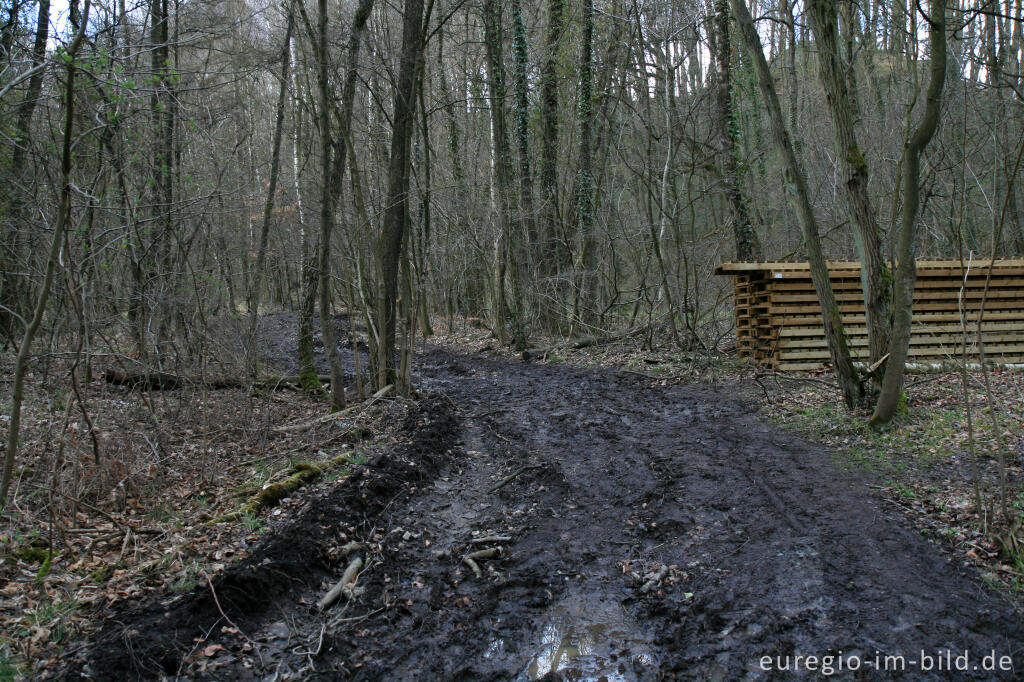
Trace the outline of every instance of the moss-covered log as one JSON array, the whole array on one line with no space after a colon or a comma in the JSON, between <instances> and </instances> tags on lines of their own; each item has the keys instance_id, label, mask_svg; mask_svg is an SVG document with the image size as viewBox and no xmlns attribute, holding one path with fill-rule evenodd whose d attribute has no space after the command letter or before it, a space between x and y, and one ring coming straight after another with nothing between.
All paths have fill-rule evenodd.
<instances>
[{"instance_id":1,"label":"moss-covered log","mask_svg":"<svg viewBox=\"0 0 1024 682\"><path fill-rule=\"evenodd\" d=\"M294 464L292 468L293 473L282 481L264 486L261 490L252 496L237 510L211 520L210 524L222 523L235 521L244 516L257 514L264 509L276 506L279 502L304 486L314 482L327 473L350 462L350 453L345 453L319 464L304 462Z\"/></svg>"}]
</instances>

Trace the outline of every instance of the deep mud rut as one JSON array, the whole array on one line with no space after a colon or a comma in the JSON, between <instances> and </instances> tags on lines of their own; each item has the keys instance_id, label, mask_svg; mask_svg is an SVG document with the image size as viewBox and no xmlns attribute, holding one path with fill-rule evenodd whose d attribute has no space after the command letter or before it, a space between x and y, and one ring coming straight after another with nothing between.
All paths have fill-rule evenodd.
<instances>
[{"instance_id":1,"label":"deep mud rut","mask_svg":"<svg viewBox=\"0 0 1024 682\"><path fill-rule=\"evenodd\" d=\"M968 652L967 676L990 680L998 673L982 670L984 655L1013 656L1014 670L1024 670L1024 628L1019 614L980 583L974 571L955 565L874 497L859 476L835 468L827 452L763 423L728 389L656 386L635 375L460 356L434 349L420 357L422 386L429 395L405 424L406 442L305 506L295 518L274 528L252 555L194 593L110 615L91 647L65 675L112 679L171 677L223 679L570 680L761 679L790 676L760 669L763 655L775 666L798 655L843 656L842 678L949 678L949 674L921 671L921 652L943 662ZM319 615L312 606L346 567L331 551L353 538L369 543L358 599ZM479 562L482 578L461 561L466 553L501 545L501 556ZM488 535L509 537L501 542L479 542Z\"/></svg>"}]
</instances>

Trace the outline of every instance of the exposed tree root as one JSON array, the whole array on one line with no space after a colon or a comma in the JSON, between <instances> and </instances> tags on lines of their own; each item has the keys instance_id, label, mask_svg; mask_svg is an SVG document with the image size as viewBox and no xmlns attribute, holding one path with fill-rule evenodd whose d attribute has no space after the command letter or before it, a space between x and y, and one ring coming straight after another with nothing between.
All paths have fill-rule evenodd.
<instances>
[{"instance_id":1,"label":"exposed tree root","mask_svg":"<svg viewBox=\"0 0 1024 682\"><path fill-rule=\"evenodd\" d=\"M363 559L357 555L349 564L340 580L317 603L318 610L322 611L334 604L342 595L350 599L358 596L356 590L351 585L356 578L363 565ZM349 543L356 548L362 547L357 543Z\"/></svg>"}]
</instances>

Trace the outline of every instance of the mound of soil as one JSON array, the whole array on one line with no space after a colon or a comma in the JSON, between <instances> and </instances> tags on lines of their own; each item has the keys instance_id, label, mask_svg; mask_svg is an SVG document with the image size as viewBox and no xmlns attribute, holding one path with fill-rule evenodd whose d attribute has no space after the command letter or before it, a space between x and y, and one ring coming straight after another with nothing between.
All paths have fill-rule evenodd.
<instances>
[{"instance_id":1,"label":"mound of soil","mask_svg":"<svg viewBox=\"0 0 1024 682\"><path fill-rule=\"evenodd\" d=\"M204 646L215 632L222 647L245 649L247 632L255 632L269 612L279 617L282 604L298 618L304 615L299 603L302 597L318 589L322 581L332 579L338 571L330 551L350 538L368 535L381 512L394 498L432 476L452 455L458 427L446 400L425 401L409 415L403 427L409 441L389 453L372 460L332 489L310 500L297 516L276 528L257 545L251 555L181 597L122 609L108 616L85 658L65 672L66 679L86 676L103 680L149 678L180 674L187 656Z\"/></svg>"}]
</instances>

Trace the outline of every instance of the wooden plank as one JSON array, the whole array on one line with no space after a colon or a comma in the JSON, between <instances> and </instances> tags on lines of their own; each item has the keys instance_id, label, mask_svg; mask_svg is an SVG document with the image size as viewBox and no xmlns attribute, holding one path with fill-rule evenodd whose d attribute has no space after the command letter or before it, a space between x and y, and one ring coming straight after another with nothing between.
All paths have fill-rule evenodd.
<instances>
[{"instance_id":1,"label":"wooden plank","mask_svg":"<svg viewBox=\"0 0 1024 682\"><path fill-rule=\"evenodd\" d=\"M925 333L961 333L961 325L953 323L939 324L922 323L915 320L912 329L912 334ZM793 327L788 326L777 329L778 337L797 337L823 335L823 328L819 326L809 326ZM983 333L1016 331L1024 332L1024 322L990 322L986 320L982 326ZM867 333L867 328L862 325L852 325L844 325L848 335L853 336ZM975 331L975 325L971 324L967 329L969 335L973 335Z\"/></svg>"},{"instance_id":2,"label":"wooden plank","mask_svg":"<svg viewBox=\"0 0 1024 682\"><path fill-rule=\"evenodd\" d=\"M784 305L773 305L769 308L769 312L772 316L791 315L809 315L817 308L816 304L800 305L796 304ZM915 303L913 307L915 313L924 311L947 312L956 312L958 308L957 301L950 301L946 302L927 302ZM1019 308L1024 313L1024 302L1017 300L996 299L988 301L985 306L985 311L1012 311ZM840 312L845 313L863 313L863 305L847 304L839 304ZM964 306L967 310L976 311L982 308L981 301L964 301Z\"/></svg>"},{"instance_id":3,"label":"wooden plank","mask_svg":"<svg viewBox=\"0 0 1024 682\"><path fill-rule=\"evenodd\" d=\"M988 291L969 289L964 291L956 290L914 291L914 302L934 302L950 300L975 300L979 301L985 298L994 302L1003 299L1015 299L1021 302L1021 307L1024 307L1024 291L1017 289L994 289ZM772 303L818 303L818 296L812 293L778 292L771 294L770 299ZM839 291L834 294L837 301L846 302L854 301L859 302L863 299L861 292Z\"/></svg>"},{"instance_id":4,"label":"wooden plank","mask_svg":"<svg viewBox=\"0 0 1024 682\"><path fill-rule=\"evenodd\" d=\"M809 326L819 326L823 323L820 313L810 315L781 315L773 318L773 326L780 328L786 327ZM959 322L961 316L956 312L914 312L914 324L929 324L945 322ZM1019 320L1024 320L1024 310L1018 310L995 311L985 310L983 319L983 323L998 321ZM843 316L844 326L866 324L865 315L862 312ZM974 323L980 315L979 311L967 311L966 317L968 321Z\"/></svg>"},{"instance_id":5,"label":"wooden plank","mask_svg":"<svg viewBox=\"0 0 1024 682\"><path fill-rule=\"evenodd\" d=\"M809 264L805 261L796 262L786 261L765 261L763 262L728 262L718 265L714 270L715 274L728 274L744 272L771 271L809 271ZM919 258L916 262L919 271L928 270L954 270L962 272L960 259L934 258ZM827 264L830 270L837 269L860 270L860 262L856 260L828 260ZM995 259L994 269L1000 269L1016 267L1024 270L1024 259ZM987 272L990 263L990 259L976 259L971 262L970 271L973 272L981 270Z\"/></svg>"},{"instance_id":6,"label":"wooden plank","mask_svg":"<svg viewBox=\"0 0 1024 682\"><path fill-rule=\"evenodd\" d=\"M910 346L945 346L961 348L964 337L953 334L938 335L916 334L910 338ZM816 338L807 337L797 338L781 338L776 340L776 348L781 349L798 349L827 348L827 341L823 336ZM1024 331L1017 334L982 334L982 341L987 345L1014 343L1024 344ZM868 338L865 336L849 337L848 342L851 347L859 348L868 346ZM976 347L976 337L968 337L967 344L970 349Z\"/></svg>"},{"instance_id":7,"label":"wooden plank","mask_svg":"<svg viewBox=\"0 0 1024 682\"><path fill-rule=\"evenodd\" d=\"M931 357L942 358L949 357L953 359L958 359L957 354L938 347L930 346L911 346L907 356L914 358ZM788 359L829 359L831 354L826 350L777 351L775 355L781 360ZM1001 344L986 348L986 357L1002 356L1007 354L1014 355L1024 355L1024 344ZM851 357L858 359L866 358L870 351L866 348L851 348Z\"/></svg>"},{"instance_id":8,"label":"wooden plank","mask_svg":"<svg viewBox=\"0 0 1024 682\"><path fill-rule=\"evenodd\" d=\"M959 291L963 284L962 278L946 278L926 279L918 278L915 287L915 293L919 290L946 289ZM776 292L787 291L806 293L814 293L813 283L809 279L805 280L786 279L774 281L771 286L771 290ZM993 290L998 289L1012 288L1024 289L1024 278L1012 277L993 277L989 288ZM861 283L859 278L855 279L837 279L832 282L833 291L854 291L861 292ZM985 288L985 278L975 279L968 279L966 287L968 291L981 290Z\"/></svg>"}]
</instances>

